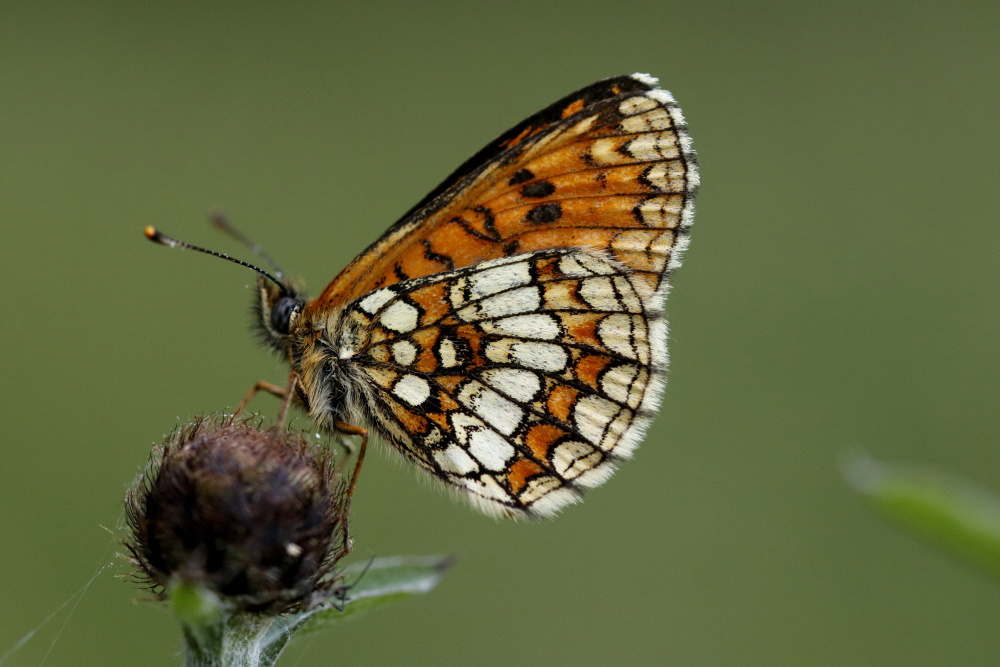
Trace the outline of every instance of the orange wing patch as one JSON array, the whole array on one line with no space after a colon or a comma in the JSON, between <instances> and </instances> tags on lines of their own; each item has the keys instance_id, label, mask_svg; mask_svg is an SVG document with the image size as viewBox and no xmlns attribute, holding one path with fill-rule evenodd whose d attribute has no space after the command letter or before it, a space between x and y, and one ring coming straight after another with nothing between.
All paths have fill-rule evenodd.
<instances>
[{"instance_id":1,"label":"orange wing patch","mask_svg":"<svg viewBox=\"0 0 1000 667\"><path fill-rule=\"evenodd\" d=\"M417 210L346 268L308 308L325 309L404 279L420 277L501 257L558 247L585 247L607 253L643 274L652 292L660 286L664 273L682 248L678 242L693 214L692 201L698 181L682 115L670 95L638 79L623 77L623 81L568 98L497 140L494 158L474 169L440 194L429 211Z\"/></svg>"}]
</instances>

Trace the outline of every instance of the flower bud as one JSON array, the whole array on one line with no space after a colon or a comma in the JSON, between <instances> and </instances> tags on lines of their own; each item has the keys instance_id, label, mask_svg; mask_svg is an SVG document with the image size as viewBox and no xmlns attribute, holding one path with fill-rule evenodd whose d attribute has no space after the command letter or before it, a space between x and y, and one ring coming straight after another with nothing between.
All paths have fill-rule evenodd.
<instances>
[{"instance_id":1,"label":"flower bud","mask_svg":"<svg viewBox=\"0 0 1000 667\"><path fill-rule=\"evenodd\" d=\"M173 585L193 586L217 595L231 610L277 614L301 608L335 590L334 564L346 551L347 496L345 486L333 466L329 454L316 452L300 435L277 430L262 431L246 422L235 423L231 419L200 419L175 431L162 446L155 447L146 470L126 494L126 517L132 535L124 542L140 571L136 573L162 600Z\"/></svg>"}]
</instances>

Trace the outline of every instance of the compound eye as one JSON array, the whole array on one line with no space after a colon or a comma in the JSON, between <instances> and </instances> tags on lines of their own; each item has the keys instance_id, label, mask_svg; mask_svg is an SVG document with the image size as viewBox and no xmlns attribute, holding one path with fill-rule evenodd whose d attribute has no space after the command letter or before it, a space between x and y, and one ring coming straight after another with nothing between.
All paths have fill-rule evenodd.
<instances>
[{"instance_id":1,"label":"compound eye","mask_svg":"<svg viewBox=\"0 0 1000 667\"><path fill-rule=\"evenodd\" d=\"M272 328L280 334L287 335L290 330L290 321L294 311L298 308L299 303L295 298L288 296L281 296L271 309L270 318Z\"/></svg>"}]
</instances>

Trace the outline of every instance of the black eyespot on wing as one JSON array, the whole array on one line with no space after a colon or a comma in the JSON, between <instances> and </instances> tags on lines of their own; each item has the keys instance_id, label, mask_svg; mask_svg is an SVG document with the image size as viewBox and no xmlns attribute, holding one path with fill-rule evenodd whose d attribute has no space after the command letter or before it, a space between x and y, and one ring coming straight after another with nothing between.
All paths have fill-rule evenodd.
<instances>
[{"instance_id":1,"label":"black eyespot on wing","mask_svg":"<svg viewBox=\"0 0 1000 667\"><path fill-rule=\"evenodd\" d=\"M520 243L518 240L514 239L504 244L503 249L504 255L509 257L519 253Z\"/></svg>"},{"instance_id":2,"label":"black eyespot on wing","mask_svg":"<svg viewBox=\"0 0 1000 667\"><path fill-rule=\"evenodd\" d=\"M556 203L546 203L533 208L526 214L526 221L532 224L543 224L555 222L562 216L561 206Z\"/></svg>"},{"instance_id":3,"label":"black eyespot on wing","mask_svg":"<svg viewBox=\"0 0 1000 667\"><path fill-rule=\"evenodd\" d=\"M555 185L549 181L542 180L530 183L524 186L521 190L521 196L529 198L540 198L549 196L556 190Z\"/></svg>"},{"instance_id":4,"label":"black eyespot on wing","mask_svg":"<svg viewBox=\"0 0 1000 667\"><path fill-rule=\"evenodd\" d=\"M532 180L534 178L534 174L530 170L522 169L517 170L509 181L509 185L512 186Z\"/></svg>"}]
</instances>

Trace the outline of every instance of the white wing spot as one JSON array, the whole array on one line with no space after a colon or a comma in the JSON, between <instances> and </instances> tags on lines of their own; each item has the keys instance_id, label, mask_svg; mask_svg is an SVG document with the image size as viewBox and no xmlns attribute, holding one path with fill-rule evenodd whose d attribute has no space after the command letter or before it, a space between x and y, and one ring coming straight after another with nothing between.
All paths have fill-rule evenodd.
<instances>
[{"instance_id":1,"label":"white wing spot","mask_svg":"<svg viewBox=\"0 0 1000 667\"><path fill-rule=\"evenodd\" d=\"M662 230L639 229L629 229L618 233L611 241L611 246L613 250L623 252L645 252L656 237L663 234Z\"/></svg>"},{"instance_id":2,"label":"white wing spot","mask_svg":"<svg viewBox=\"0 0 1000 667\"><path fill-rule=\"evenodd\" d=\"M606 277L596 277L581 281L579 292L580 296L593 308L597 310L614 312L624 310L618 300L610 278Z\"/></svg>"},{"instance_id":3,"label":"white wing spot","mask_svg":"<svg viewBox=\"0 0 1000 667\"><path fill-rule=\"evenodd\" d=\"M467 446L469 443L469 438L472 432L486 428L483 421L472 415L461 412L456 412L451 414L451 424L454 433L459 442Z\"/></svg>"},{"instance_id":4,"label":"white wing spot","mask_svg":"<svg viewBox=\"0 0 1000 667\"><path fill-rule=\"evenodd\" d=\"M641 313L643 310L641 298L637 294L631 282L623 276L616 276L612 279L626 311L634 313Z\"/></svg>"},{"instance_id":5,"label":"white wing spot","mask_svg":"<svg viewBox=\"0 0 1000 667\"><path fill-rule=\"evenodd\" d=\"M508 264L478 271L468 277L468 285L470 298L474 299L483 297L519 286L529 284L531 280L528 262L520 262Z\"/></svg>"},{"instance_id":6,"label":"white wing spot","mask_svg":"<svg viewBox=\"0 0 1000 667\"><path fill-rule=\"evenodd\" d=\"M483 322L480 326L485 333L512 336L520 338L548 340L556 338L559 334L559 326L556 320L550 315L539 313L535 314L513 316L491 322Z\"/></svg>"},{"instance_id":7,"label":"white wing spot","mask_svg":"<svg viewBox=\"0 0 1000 667\"><path fill-rule=\"evenodd\" d=\"M541 301L538 286L531 286L517 289L490 297L482 301L466 307L457 313L458 317L465 321L473 321L483 319L494 319L521 313L532 312L539 309Z\"/></svg>"},{"instance_id":8,"label":"white wing spot","mask_svg":"<svg viewBox=\"0 0 1000 667\"><path fill-rule=\"evenodd\" d=\"M657 106L655 101L650 100L655 108L639 115L632 116L624 119L619 123L620 130L625 133L634 133L669 130L671 127L671 119L667 110Z\"/></svg>"},{"instance_id":9,"label":"white wing spot","mask_svg":"<svg viewBox=\"0 0 1000 667\"><path fill-rule=\"evenodd\" d=\"M593 395L583 396L578 400L574 409L574 419L577 430L587 440L596 446L600 444L605 430L610 422L619 411L618 406L599 396Z\"/></svg>"},{"instance_id":10,"label":"white wing spot","mask_svg":"<svg viewBox=\"0 0 1000 667\"><path fill-rule=\"evenodd\" d=\"M406 340L401 340L396 342L392 345L393 355L397 363L406 366L413 364L417 355L417 347L413 342Z\"/></svg>"},{"instance_id":11,"label":"white wing spot","mask_svg":"<svg viewBox=\"0 0 1000 667\"><path fill-rule=\"evenodd\" d=\"M396 295L394 290L388 288L384 288L372 292L358 303L359 307L363 310L370 314L376 313L379 308Z\"/></svg>"},{"instance_id":12,"label":"white wing spot","mask_svg":"<svg viewBox=\"0 0 1000 667\"><path fill-rule=\"evenodd\" d=\"M621 403L629 403L629 398L632 391L633 382L636 378L639 369L635 366L624 364L614 367L604 373L601 379L601 388L605 395Z\"/></svg>"},{"instance_id":13,"label":"white wing spot","mask_svg":"<svg viewBox=\"0 0 1000 667\"><path fill-rule=\"evenodd\" d=\"M410 304L403 301L397 301L387 308L381 315L379 319L380 323L385 327L398 332L405 333L414 330L417 326L419 318L419 313L417 309Z\"/></svg>"},{"instance_id":14,"label":"white wing spot","mask_svg":"<svg viewBox=\"0 0 1000 667\"><path fill-rule=\"evenodd\" d=\"M631 394L628 403L629 407L633 409L638 409L645 394L646 387L649 385L649 373L647 369L642 369L637 378L633 383L631 387Z\"/></svg>"},{"instance_id":15,"label":"white wing spot","mask_svg":"<svg viewBox=\"0 0 1000 667\"><path fill-rule=\"evenodd\" d=\"M421 405L430 395L430 386L426 379L415 375L403 375L393 387L393 393L397 396L413 406Z\"/></svg>"},{"instance_id":16,"label":"white wing spot","mask_svg":"<svg viewBox=\"0 0 1000 667\"><path fill-rule=\"evenodd\" d=\"M607 275L611 275L619 272L610 262L593 255L585 253L577 253L575 258L584 268L592 274Z\"/></svg>"},{"instance_id":17,"label":"white wing spot","mask_svg":"<svg viewBox=\"0 0 1000 667\"><path fill-rule=\"evenodd\" d=\"M448 368L454 367L458 365L458 358L457 351L452 340L447 338L442 338L438 345L438 352L443 367Z\"/></svg>"},{"instance_id":18,"label":"white wing spot","mask_svg":"<svg viewBox=\"0 0 1000 667\"><path fill-rule=\"evenodd\" d=\"M674 239L670 233L661 233L650 245L649 252L661 258L670 254L674 246Z\"/></svg>"},{"instance_id":19,"label":"white wing spot","mask_svg":"<svg viewBox=\"0 0 1000 667\"><path fill-rule=\"evenodd\" d=\"M579 254L575 254L562 257L559 262L559 271L568 276L577 278L591 276L592 272L587 270L578 260Z\"/></svg>"},{"instance_id":20,"label":"white wing spot","mask_svg":"<svg viewBox=\"0 0 1000 667\"><path fill-rule=\"evenodd\" d=\"M597 332L601 342L611 350L630 359L637 359L638 353L633 347L630 339L633 325L633 316L622 314L613 314L604 318L598 326Z\"/></svg>"},{"instance_id":21,"label":"white wing spot","mask_svg":"<svg viewBox=\"0 0 1000 667\"><path fill-rule=\"evenodd\" d=\"M578 441L571 441L562 443L556 447L552 455L552 463L557 473L564 476L566 472L573 464L579 458L595 451L596 451L592 446Z\"/></svg>"},{"instance_id":22,"label":"white wing spot","mask_svg":"<svg viewBox=\"0 0 1000 667\"><path fill-rule=\"evenodd\" d=\"M512 368L491 369L482 374L483 379L492 387L518 402L527 403L534 399L541 388L541 381L538 375L528 370Z\"/></svg>"},{"instance_id":23,"label":"white wing spot","mask_svg":"<svg viewBox=\"0 0 1000 667\"><path fill-rule=\"evenodd\" d=\"M457 310L463 307L467 303L466 290L468 282L465 277L459 277L453 282L449 291L449 298L453 309Z\"/></svg>"},{"instance_id":24,"label":"white wing spot","mask_svg":"<svg viewBox=\"0 0 1000 667\"><path fill-rule=\"evenodd\" d=\"M628 410L621 410L616 416L614 420L606 430L606 434L601 446L606 451L611 451L618 443L633 421L633 413Z\"/></svg>"},{"instance_id":25,"label":"white wing spot","mask_svg":"<svg viewBox=\"0 0 1000 667\"><path fill-rule=\"evenodd\" d=\"M506 469L508 461L515 455L515 448L501 436L492 430L479 430L471 433L469 441L469 452L485 469L498 472Z\"/></svg>"},{"instance_id":26,"label":"white wing spot","mask_svg":"<svg viewBox=\"0 0 1000 667\"><path fill-rule=\"evenodd\" d=\"M554 451L552 460L555 469L564 479L572 479L595 466L601 459L602 453L590 445L577 441L561 443Z\"/></svg>"},{"instance_id":27,"label":"white wing spot","mask_svg":"<svg viewBox=\"0 0 1000 667\"><path fill-rule=\"evenodd\" d=\"M636 342L636 353L641 364L646 365L650 364L650 354L649 333L647 325L647 320L641 316L632 316L632 330L633 338Z\"/></svg>"},{"instance_id":28,"label":"white wing spot","mask_svg":"<svg viewBox=\"0 0 1000 667\"><path fill-rule=\"evenodd\" d=\"M592 142L589 152L590 157L593 163L598 166L619 164L625 161L625 157L618 152L621 140L615 137L609 137L596 140Z\"/></svg>"},{"instance_id":29,"label":"white wing spot","mask_svg":"<svg viewBox=\"0 0 1000 667\"><path fill-rule=\"evenodd\" d=\"M455 444L450 444L445 450L434 451L434 458L437 463L444 472L453 474L462 475L477 471L479 467L474 459L463 449Z\"/></svg>"},{"instance_id":30,"label":"white wing spot","mask_svg":"<svg viewBox=\"0 0 1000 667\"><path fill-rule=\"evenodd\" d=\"M647 170L644 174L645 180L658 190L673 192L683 192L685 188L685 173L683 167L683 163L679 161L660 162Z\"/></svg>"},{"instance_id":31,"label":"white wing spot","mask_svg":"<svg viewBox=\"0 0 1000 667\"><path fill-rule=\"evenodd\" d=\"M568 353L564 348L556 344L521 342L517 342L512 347L512 357L520 365L545 371L559 371L565 369L568 363Z\"/></svg>"},{"instance_id":32,"label":"white wing spot","mask_svg":"<svg viewBox=\"0 0 1000 667\"><path fill-rule=\"evenodd\" d=\"M680 152L677 142L677 136L672 132L655 132L638 136L627 144L627 152L635 159L644 162L649 162L680 157Z\"/></svg>"},{"instance_id":33,"label":"white wing spot","mask_svg":"<svg viewBox=\"0 0 1000 667\"><path fill-rule=\"evenodd\" d=\"M631 116L652 110L658 107L658 103L654 100L642 95L640 95L628 99L620 103L619 108L619 112L626 116Z\"/></svg>"},{"instance_id":34,"label":"white wing spot","mask_svg":"<svg viewBox=\"0 0 1000 667\"><path fill-rule=\"evenodd\" d=\"M480 383L473 381L465 385L456 397L460 403L472 411L498 431L506 435L513 433L520 424L523 417L523 412L518 406Z\"/></svg>"},{"instance_id":35,"label":"white wing spot","mask_svg":"<svg viewBox=\"0 0 1000 667\"><path fill-rule=\"evenodd\" d=\"M594 123L598 120L598 116L594 115L586 118L580 121L575 125L567 130L567 134L575 136L580 135L590 130Z\"/></svg>"},{"instance_id":36,"label":"white wing spot","mask_svg":"<svg viewBox=\"0 0 1000 667\"><path fill-rule=\"evenodd\" d=\"M638 205L638 211L644 224L651 227L662 228L674 228L681 218L683 197L676 195L664 195L649 198Z\"/></svg>"},{"instance_id":37,"label":"white wing spot","mask_svg":"<svg viewBox=\"0 0 1000 667\"><path fill-rule=\"evenodd\" d=\"M551 372L562 371L568 363L568 355L565 349L557 344L520 341L509 339L499 341L493 342L488 345L485 352L487 358L496 363L511 363L528 368Z\"/></svg>"}]
</instances>

